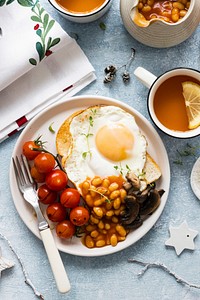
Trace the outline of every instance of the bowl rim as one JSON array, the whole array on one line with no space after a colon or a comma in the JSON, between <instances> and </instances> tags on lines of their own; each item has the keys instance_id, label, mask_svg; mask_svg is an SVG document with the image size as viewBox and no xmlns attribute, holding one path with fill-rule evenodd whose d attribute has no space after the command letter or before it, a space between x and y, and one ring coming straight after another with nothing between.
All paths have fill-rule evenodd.
<instances>
[{"instance_id":1,"label":"bowl rim","mask_svg":"<svg viewBox=\"0 0 200 300\"><path fill-rule=\"evenodd\" d=\"M147 99L147 107L149 115L151 119L157 128L169 136L176 138L182 139L186 139L196 137L200 135L200 126L199 126L196 128L192 129L188 129L188 131L184 131L172 130L163 125L158 119L155 114L153 115L152 116L152 111L150 107L151 106L150 103L151 102L149 99L153 88L157 81L162 77L171 72L181 70L187 70L192 71L199 74L200 76L200 71L194 68L184 67L177 67L169 70L168 70L157 77L151 86L148 92ZM165 78L164 82L166 80Z\"/></svg>"},{"instance_id":2,"label":"bowl rim","mask_svg":"<svg viewBox=\"0 0 200 300\"><path fill-rule=\"evenodd\" d=\"M104 3L97 9L92 11L88 13L71 13L64 9L54 0L48 0L48 1L56 10L65 15L69 17L76 18L85 18L93 16L101 11L107 6L109 5L112 0L104 0Z\"/></svg>"}]
</instances>

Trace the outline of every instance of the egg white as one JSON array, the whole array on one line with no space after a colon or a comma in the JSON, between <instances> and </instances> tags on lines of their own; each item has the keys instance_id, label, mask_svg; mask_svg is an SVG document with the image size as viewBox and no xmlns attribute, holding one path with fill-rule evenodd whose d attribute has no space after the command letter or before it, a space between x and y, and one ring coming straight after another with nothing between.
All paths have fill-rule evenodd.
<instances>
[{"instance_id":1,"label":"egg white","mask_svg":"<svg viewBox=\"0 0 200 300\"><path fill-rule=\"evenodd\" d=\"M143 174L142 173L146 159L147 141L140 131L133 116L119 107L111 106L99 106L92 108L88 108L78 115L74 117L70 125L70 132L72 137L72 141L68 157L67 156L65 168L69 178L77 187L87 178L92 178L95 176L99 176L104 177L121 174L125 176L128 170L132 170L137 175ZM117 162L109 160L100 153L96 147L95 138L98 132L104 125L121 124L131 132L135 140L133 148L130 154L127 158Z\"/></svg>"}]
</instances>

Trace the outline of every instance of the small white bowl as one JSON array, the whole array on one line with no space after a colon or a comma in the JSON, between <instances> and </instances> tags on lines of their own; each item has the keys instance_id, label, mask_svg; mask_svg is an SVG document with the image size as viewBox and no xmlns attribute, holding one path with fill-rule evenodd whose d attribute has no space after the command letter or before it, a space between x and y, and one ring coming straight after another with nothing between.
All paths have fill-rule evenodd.
<instances>
[{"instance_id":1,"label":"small white bowl","mask_svg":"<svg viewBox=\"0 0 200 300\"><path fill-rule=\"evenodd\" d=\"M168 23L164 21L158 21L152 22L149 26L145 27L141 27L135 24L133 20L134 7L138 5L138 0L120 0L120 4L121 16L125 27L132 37L138 41L148 46L158 48L164 48L171 47L177 45L181 43L191 36L198 26L200 21L200 0L192 0L188 11L186 15L183 19L176 23Z\"/></svg>"},{"instance_id":2,"label":"small white bowl","mask_svg":"<svg viewBox=\"0 0 200 300\"><path fill-rule=\"evenodd\" d=\"M72 13L68 11L62 7L54 0L48 0L51 5L64 17L68 20L73 22L80 23L87 23L92 22L98 19L104 15L107 12L111 5L112 0L105 0L104 2L99 8L88 13L82 14L84 13Z\"/></svg>"},{"instance_id":3,"label":"small white bowl","mask_svg":"<svg viewBox=\"0 0 200 300\"><path fill-rule=\"evenodd\" d=\"M195 163L192 169L190 181L192 189L197 198L200 200L200 156Z\"/></svg>"}]
</instances>

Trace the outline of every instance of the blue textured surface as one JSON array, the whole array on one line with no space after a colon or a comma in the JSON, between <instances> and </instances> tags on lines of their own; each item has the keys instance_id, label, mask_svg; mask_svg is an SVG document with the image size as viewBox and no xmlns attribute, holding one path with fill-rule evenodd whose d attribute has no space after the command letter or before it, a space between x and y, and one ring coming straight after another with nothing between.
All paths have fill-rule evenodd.
<instances>
[{"instance_id":1,"label":"blue textured surface","mask_svg":"<svg viewBox=\"0 0 200 300\"><path fill-rule=\"evenodd\" d=\"M165 264L174 272L189 282L200 285L200 241L199 234L195 240L195 251L185 251L178 257L173 248L165 248L165 242L169 237L169 225L179 226L185 219L190 227L200 232L200 203L191 190L189 179L193 164L200 155L199 142L199 137L186 140L175 139L159 132L167 150L169 157L171 169L171 184L169 197L164 212L153 228L137 243L118 253L102 257L93 258L77 257L61 253L62 258L68 273L72 286L70 293L63 295L58 293L43 246L42 242L34 236L24 224L15 209L9 187L9 167L12 151L19 134L3 142L0 146L0 168L1 172L0 189L1 193L0 206L0 232L8 238L22 260L30 278L35 286L44 296L46 300L79 299L84 300L101 299L108 300L117 299L134 300L138 299L145 300L169 299L184 300L200 299L200 289L190 289L175 281L175 279L160 269L151 269L139 279L136 274L141 270L140 266L128 263L129 257L149 262L160 262ZM80 94L96 94L106 96L110 96L125 102L140 112L151 122L146 105L147 89L132 76L129 85L125 86L119 73L112 85L103 85L104 68L111 63L117 66L123 65L129 57L131 47L136 48L136 58L131 67L131 74L137 66L142 66L157 75L171 68L182 66L200 69L200 26L196 31L187 41L175 47L166 49L156 49L145 46L139 43L128 34L122 23L119 8L119 0L114 0L111 9L102 19L90 24L78 24L69 22L59 15L45 1L41 1L44 6L69 34L77 34L79 44L86 54L96 70L97 80L84 90ZM4 240L0 238L0 245L4 257L15 262L15 266L11 269L3 272L0 281L0 300L31 300L36 299L31 288L24 283L24 278L20 265ZM173 164L177 157L177 149L184 150L187 143L198 147L194 155L183 158L183 165ZM102 30L99 26L100 20L106 24L106 30Z\"/></svg>"}]
</instances>

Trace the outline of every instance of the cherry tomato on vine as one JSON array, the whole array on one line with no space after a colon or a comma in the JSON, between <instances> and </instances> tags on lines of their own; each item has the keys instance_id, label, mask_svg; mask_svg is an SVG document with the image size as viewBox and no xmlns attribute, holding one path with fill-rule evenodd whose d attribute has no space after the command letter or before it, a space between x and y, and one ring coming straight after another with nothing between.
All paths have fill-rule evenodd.
<instances>
[{"instance_id":1,"label":"cherry tomato on vine","mask_svg":"<svg viewBox=\"0 0 200 300\"><path fill-rule=\"evenodd\" d=\"M60 222L66 219L66 210L62 204L60 203L55 203L51 204L47 207L46 212L49 219L50 220L53 222Z\"/></svg>"},{"instance_id":2,"label":"cherry tomato on vine","mask_svg":"<svg viewBox=\"0 0 200 300\"><path fill-rule=\"evenodd\" d=\"M45 182L49 189L53 190L54 191L60 191L64 189L66 187L68 179L67 174L63 171L58 169L54 169L56 170L53 170L49 173L46 175Z\"/></svg>"},{"instance_id":3,"label":"cherry tomato on vine","mask_svg":"<svg viewBox=\"0 0 200 300\"><path fill-rule=\"evenodd\" d=\"M67 208L73 208L77 206L78 206L78 205L80 201L80 194L76 189L72 188L68 188L64 190L63 190L60 196L60 200L61 204L65 206Z\"/></svg>"},{"instance_id":4,"label":"cherry tomato on vine","mask_svg":"<svg viewBox=\"0 0 200 300\"><path fill-rule=\"evenodd\" d=\"M55 159L52 154L48 153L39 153L34 160L34 165L40 174L41 173L49 173L55 166Z\"/></svg>"},{"instance_id":5,"label":"cherry tomato on vine","mask_svg":"<svg viewBox=\"0 0 200 300\"><path fill-rule=\"evenodd\" d=\"M40 148L40 146L34 141L28 141L23 144L22 151L25 156L28 160L32 160L35 159L35 158L40 152L32 149L35 148Z\"/></svg>"},{"instance_id":6,"label":"cherry tomato on vine","mask_svg":"<svg viewBox=\"0 0 200 300\"><path fill-rule=\"evenodd\" d=\"M79 206L78 206L74 208L73 208L70 213L70 220L74 225L79 226L85 225L88 222L89 218L89 213L87 209L83 207Z\"/></svg>"},{"instance_id":7,"label":"cherry tomato on vine","mask_svg":"<svg viewBox=\"0 0 200 300\"><path fill-rule=\"evenodd\" d=\"M32 166L30 171L31 173L32 178L38 183L43 183L45 180L45 174L41 173L39 173L35 167L36 166Z\"/></svg>"},{"instance_id":8,"label":"cherry tomato on vine","mask_svg":"<svg viewBox=\"0 0 200 300\"><path fill-rule=\"evenodd\" d=\"M57 192L53 191L48 188L46 184L44 184L39 187L37 192L38 196L40 202L44 204L50 204L54 203L57 198Z\"/></svg>"},{"instance_id":9,"label":"cherry tomato on vine","mask_svg":"<svg viewBox=\"0 0 200 300\"><path fill-rule=\"evenodd\" d=\"M59 237L65 239L71 238L75 233L76 229L75 230L75 225L69 220L65 220L57 224L56 228L56 232Z\"/></svg>"}]
</instances>

